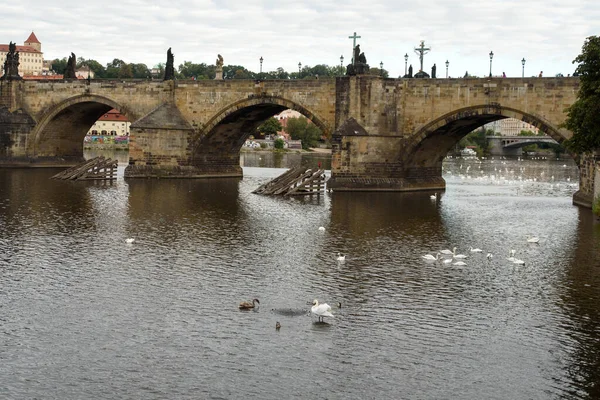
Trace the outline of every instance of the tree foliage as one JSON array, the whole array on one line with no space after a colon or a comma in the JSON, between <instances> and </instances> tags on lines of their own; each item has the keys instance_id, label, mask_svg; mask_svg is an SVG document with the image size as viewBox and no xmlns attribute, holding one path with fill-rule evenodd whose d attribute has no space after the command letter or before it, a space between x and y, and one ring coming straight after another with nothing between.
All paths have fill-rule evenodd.
<instances>
[{"instance_id":1,"label":"tree foliage","mask_svg":"<svg viewBox=\"0 0 600 400\"><path fill-rule=\"evenodd\" d=\"M56 59L52 61L51 68L51 70L58 74L64 74L67 64L67 58L65 57L61 59Z\"/></svg>"},{"instance_id":2,"label":"tree foliage","mask_svg":"<svg viewBox=\"0 0 600 400\"><path fill-rule=\"evenodd\" d=\"M564 142L565 146L571 150L578 153L600 149L600 37L596 36L591 36L586 39L583 46L581 54L576 57L573 63L578 63L574 75L580 76L580 86L577 100L567 110L567 120L561 125L573 132L573 137Z\"/></svg>"},{"instance_id":3,"label":"tree foliage","mask_svg":"<svg viewBox=\"0 0 600 400\"><path fill-rule=\"evenodd\" d=\"M319 139L322 135L322 131L305 117L301 117L297 118L288 118L287 121L286 131L293 140L301 140L302 144L302 148L306 150L317 145Z\"/></svg>"},{"instance_id":4,"label":"tree foliage","mask_svg":"<svg viewBox=\"0 0 600 400\"><path fill-rule=\"evenodd\" d=\"M258 127L258 131L263 134L266 135L273 135L273 136L277 134L277 132L281 131L283 128L281 124L276 118L272 117L271 117Z\"/></svg>"}]
</instances>

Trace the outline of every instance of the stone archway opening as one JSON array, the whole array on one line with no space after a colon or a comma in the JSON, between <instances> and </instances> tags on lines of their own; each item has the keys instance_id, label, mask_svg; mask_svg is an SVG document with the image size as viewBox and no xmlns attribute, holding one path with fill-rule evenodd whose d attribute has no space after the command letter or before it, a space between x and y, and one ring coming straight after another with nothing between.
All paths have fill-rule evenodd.
<instances>
[{"instance_id":1,"label":"stone archway opening","mask_svg":"<svg viewBox=\"0 0 600 400\"><path fill-rule=\"evenodd\" d=\"M246 141L250 136L255 135L258 127L268 119L286 110L294 110L320 128L325 135L329 134L330 128L318 117L304 107L284 99L272 97L258 97L232 105L217 115L203 127L202 133L193 141L191 152L192 165L210 170L212 165L231 170L238 170L241 175L240 158L240 151Z\"/></svg>"},{"instance_id":2,"label":"stone archway opening","mask_svg":"<svg viewBox=\"0 0 600 400\"><path fill-rule=\"evenodd\" d=\"M412 136L409 140L406 163L414 167L432 168L441 170L441 165L443 160L459 141L471 132L489 123L503 119L512 118L525 122L537 128L551 137L559 143L570 137L570 132L559 129L542 118L513 109L496 106L485 105L466 108L447 114L423 127Z\"/></svg>"},{"instance_id":3,"label":"stone archway opening","mask_svg":"<svg viewBox=\"0 0 600 400\"><path fill-rule=\"evenodd\" d=\"M122 109L119 105L108 99L83 96L82 97L68 100L55 107L38 123L37 128L32 136L33 140L30 144L29 154L38 159L60 159L69 163L76 163L83 160L84 138L96 121L111 110L116 109Z\"/></svg>"}]
</instances>

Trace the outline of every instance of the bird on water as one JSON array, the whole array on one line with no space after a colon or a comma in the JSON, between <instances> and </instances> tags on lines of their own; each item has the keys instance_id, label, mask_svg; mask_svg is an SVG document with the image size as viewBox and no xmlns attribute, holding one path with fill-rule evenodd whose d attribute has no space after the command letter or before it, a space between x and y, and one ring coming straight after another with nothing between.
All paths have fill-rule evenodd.
<instances>
[{"instance_id":1,"label":"bird on water","mask_svg":"<svg viewBox=\"0 0 600 400\"><path fill-rule=\"evenodd\" d=\"M316 298L313 302L313 306L311 308L311 312L319 317L319 322L323 322L323 318L326 317L334 317L334 316L331 312L331 307L327 304L326 303L320 304L319 303L317 299Z\"/></svg>"},{"instance_id":2,"label":"bird on water","mask_svg":"<svg viewBox=\"0 0 600 400\"><path fill-rule=\"evenodd\" d=\"M254 299L250 302L248 301L244 301L239 304L239 309L244 310L257 308L258 307L257 304L259 305L260 303L258 299Z\"/></svg>"},{"instance_id":3,"label":"bird on water","mask_svg":"<svg viewBox=\"0 0 600 400\"><path fill-rule=\"evenodd\" d=\"M277 321L275 326L277 331L279 331L281 327L281 326L280 322Z\"/></svg>"}]
</instances>

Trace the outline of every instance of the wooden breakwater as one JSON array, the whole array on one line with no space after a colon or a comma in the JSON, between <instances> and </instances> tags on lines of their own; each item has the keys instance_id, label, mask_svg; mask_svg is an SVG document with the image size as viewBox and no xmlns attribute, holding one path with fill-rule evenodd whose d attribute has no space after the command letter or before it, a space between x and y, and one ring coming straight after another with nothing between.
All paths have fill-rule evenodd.
<instances>
[{"instance_id":1,"label":"wooden breakwater","mask_svg":"<svg viewBox=\"0 0 600 400\"><path fill-rule=\"evenodd\" d=\"M257 193L255 194L288 196L297 195L319 195L325 191L326 181L325 171L322 169L312 170L314 169L308 169L304 166L298 166L290 169L281 175L262 185L251 193Z\"/></svg>"},{"instance_id":2,"label":"wooden breakwater","mask_svg":"<svg viewBox=\"0 0 600 400\"><path fill-rule=\"evenodd\" d=\"M51 179L72 180L112 180L116 179L116 175L118 164L117 160L108 159L103 156L99 156L90 160L61 172L51 177Z\"/></svg>"}]
</instances>

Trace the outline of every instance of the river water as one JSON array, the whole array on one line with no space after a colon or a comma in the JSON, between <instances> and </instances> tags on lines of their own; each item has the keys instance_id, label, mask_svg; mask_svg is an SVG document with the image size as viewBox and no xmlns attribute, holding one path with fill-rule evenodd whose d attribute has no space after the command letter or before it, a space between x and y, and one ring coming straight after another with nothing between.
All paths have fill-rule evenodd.
<instances>
[{"instance_id":1,"label":"river water","mask_svg":"<svg viewBox=\"0 0 600 400\"><path fill-rule=\"evenodd\" d=\"M13 399L371 399L394 398L419 399L592 399L600 397L600 225L587 210L572 205L572 194L577 188L578 170L572 160L482 160L448 159L443 166L448 189L430 200L431 193L329 193L313 198L263 197L250 192L300 159L263 154L242 154L245 178L222 180L123 180L126 154L120 159L119 178L114 184L49 180L56 170L0 170L0 398ZM467 257L464 266L422 260L420 256L455 247ZM331 305L335 316L320 323L308 313L313 298ZM239 301L259 298L261 307L254 311L238 311ZM329 168L325 155L303 160ZM506 259L512 248L525 265L516 265ZM539 244L527 243L527 235L539 236ZM336 252L347 254L345 262L336 261ZM483 249L482 253L470 253L470 246Z\"/></svg>"}]
</instances>

